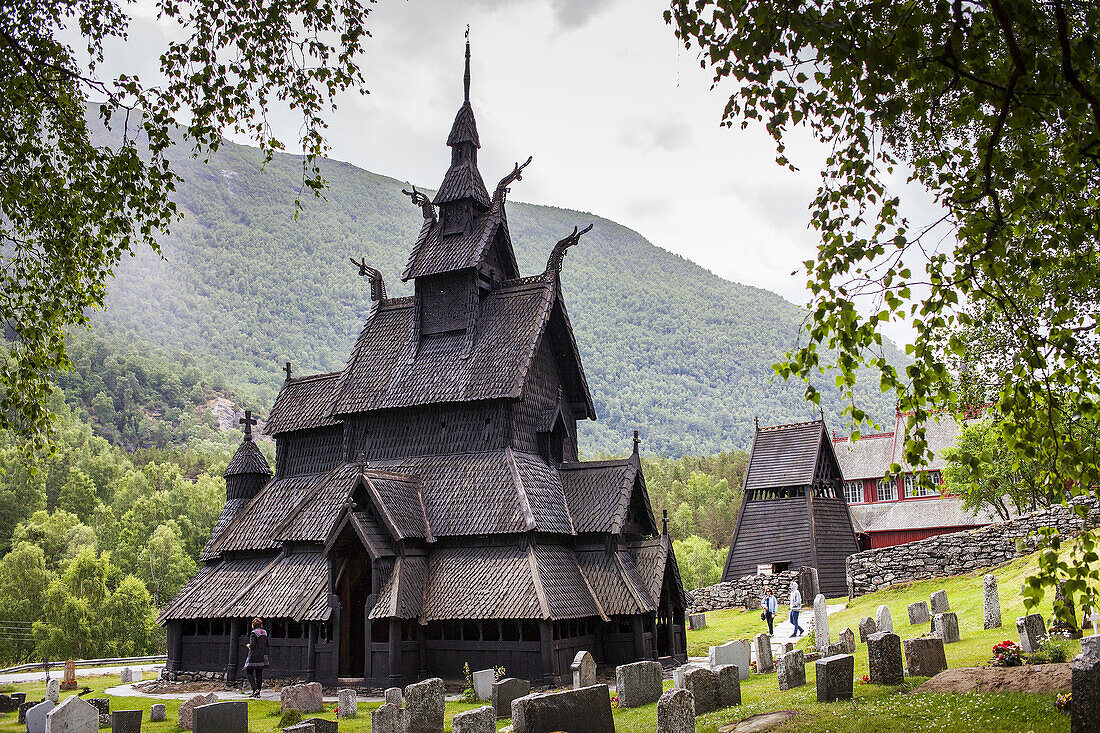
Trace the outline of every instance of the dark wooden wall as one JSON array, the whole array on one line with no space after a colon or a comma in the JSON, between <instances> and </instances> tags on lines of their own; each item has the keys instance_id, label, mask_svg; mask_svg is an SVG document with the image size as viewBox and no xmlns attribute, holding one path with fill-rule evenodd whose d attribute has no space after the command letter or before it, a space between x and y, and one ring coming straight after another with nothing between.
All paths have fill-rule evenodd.
<instances>
[{"instance_id":1,"label":"dark wooden wall","mask_svg":"<svg viewBox=\"0 0 1100 733\"><path fill-rule=\"evenodd\" d=\"M276 460L277 472L280 477L328 472L342 462L344 445L343 426L337 426L292 432L279 436L276 445Z\"/></svg>"},{"instance_id":2,"label":"dark wooden wall","mask_svg":"<svg viewBox=\"0 0 1100 733\"><path fill-rule=\"evenodd\" d=\"M821 591L828 597L847 596L845 562L847 556L860 550L852 529L844 500L840 498L819 496L813 499L814 524L817 547L817 566Z\"/></svg>"},{"instance_id":3,"label":"dark wooden wall","mask_svg":"<svg viewBox=\"0 0 1100 733\"><path fill-rule=\"evenodd\" d=\"M354 460L363 452L369 460L387 460L435 454L488 451L503 449L507 444L509 421L506 404L499 402L483 401L471 404L417 407L368 413L347 422L348 438L347 460Z\"/></svg>"},{"instance_id":4,"label":"dark wooden wall","mask_svg":"<svg viewBox=\"0 0 1100 733\"><path fill-rule=\"evenodd\" d=\"M775 499L763 499L745 498L722 578L725 581L732 581L747 575L756 575L758 564L788 562L793 570L804 564L812 564L811 536L807 497L798 497Z\"/></svg>"},{"instance_id":5,"label":"dark wooden wall","mask_svg":"<svg viewBox=\"0 0 1100 733\"><path fill-rule=\"evenodd\" d=\"M539 442L537 432L541 418L545 413L558 405L562 384L558 364L546 338L537 350L527 377L523 399L511 406L512 433L511 446L516 450L533 454L540 454L542 447ZM577 423L567 399L563 399L566 433L563 449L564 461L577 461Z\"/></svg>"}]
</instances>

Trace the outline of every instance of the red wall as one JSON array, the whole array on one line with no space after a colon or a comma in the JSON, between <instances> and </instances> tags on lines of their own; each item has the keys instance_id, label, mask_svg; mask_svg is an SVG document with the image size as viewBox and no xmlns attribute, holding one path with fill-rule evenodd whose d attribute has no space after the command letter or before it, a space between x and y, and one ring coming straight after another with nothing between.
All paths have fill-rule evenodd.
<instances>
[{"instance_id":1,"label":"red wall","mask_svg":"<svg viewBox=\"0 0 1100 733\"><path fill-rule=\"evenodd\" d=\"M973 526L953 527L942 527L906 530L893 530L877 532L871 532L867 534L870 541L870 549L894 546L939 535L977 528L978 524Z\"/></svg>"}]
</instances>

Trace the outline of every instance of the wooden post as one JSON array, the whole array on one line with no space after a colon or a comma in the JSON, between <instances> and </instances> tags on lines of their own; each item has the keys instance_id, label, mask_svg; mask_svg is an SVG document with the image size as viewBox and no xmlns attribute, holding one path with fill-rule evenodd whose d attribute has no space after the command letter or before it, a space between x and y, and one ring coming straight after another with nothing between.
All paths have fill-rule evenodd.
<instances>
[{"instance_id":1,"label":"wooden post","mask_svg":"<svg viewBox=\"0 0 1100 733\"><path fill-rule=\"evenodd\" d=\"M426 626L417 623L417 637L419 653L419 676L423 679L428 677L426 647Z\"/></svg>"},{"instance_id":2,"label":"wooden post","mask_svg":"<svg viewBox=\"0 0 1100 733\"><path fill-rule=\"evenodd\" d=\"M667 625L666 632L670 657L677 657L676 638L676 612L670 599L667 603L666 607L667 611Z\"/></svg>"},{"instance_id":3,"label":"wooden post","mask_svg":"<svg viewBox=\"0 0 1100 733\"><path fill-rule=\"evenodd\" d=\"M400 621L396 619L390 619L389 626L388 652L389 660L389 679L392 686L399 686L402 678L401 671L401 634Z\"/></svg>"},{"instance_id":4,"label":"wooden post","mask_svg":"<svg viewBox=\"0 0 1100 733\"><path fill-rule=\"evenodd\" d=\"M319 630L319 622L310 622L308 634L307 659L307 681L311 682L316 681L317 672L316 655L316 647L318 642Z\"/></svg>"},{"instance_id":5,"label":"wooden post","mask_svg":"<svg viewBox=\"0 0 1100 733\"><path fill-rule=\"evenodd\" d=\"M178 620L173 620L168 622L167 627L167 667L169 672L178 672L182 670L182 621Z\"/></svg>"},{"instance_id":6,"label":"wooden post","mask_svg":"<svg viewBox=\"0 0 1100 733\"><path fill-rule=\"evenodd\" d=\"M552 622L548 620L541 620L539 626L540 630L541 654L543 673L543 682L547 685L556 685L556 656L553 649L553 631Z\"/></svg>"},{"instance_id":7,"label":"wooden post","mask_svg":"<svg viewBox=\"0 0 1100 733\"><path fill-rule=\"evenodd\" d=\"M339 596L332 594L330 597L330 606L333 610L332 611L331 621L333 633L332 644L333 653L332 655L334 676L338 679L341 672L341 661L340 657L341 645L341 609Z\"/></svg>"},{"instance_id":8,"label":"wooden post","mask_svg":"<svg viewBox=\"0 0 1100 733\"><path fill-rule=\"evenodd\" d=\"M649 624L651 636L651 658L654 660L659 660L659 654L658 632L657 623L657 612L655 611L649 621Z\"/></svg>"},{"instance_id":9,"label":"wooden post","mask_svg":"<svg viewBox=\"0 0 1100 733\"><path fill-rule=\"evenodd\" d=\"M226 680L233 683L237 678L237 672L239 664L239 637L241 633L242 620L238 618L233 618L230 622L228 659L226 673Z\"/></svg>"},{"instance_id":10,"label":"wooden post","mask_svg":"<svg viewBox=\"0 0 1100 733\"><path fill-rule=\"evenodd\" d=\"M644 638L644 628L641 616L635 614L631 619L633 635L634 661L645 659Z\"/></svg>"}]
</instances>

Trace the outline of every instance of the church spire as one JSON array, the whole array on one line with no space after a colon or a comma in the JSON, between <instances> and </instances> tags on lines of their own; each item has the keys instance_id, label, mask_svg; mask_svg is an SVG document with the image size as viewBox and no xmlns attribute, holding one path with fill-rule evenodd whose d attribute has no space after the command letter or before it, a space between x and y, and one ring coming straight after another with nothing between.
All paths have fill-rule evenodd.
<instances>
[{"instance_id":1,"label":"church spire","mask_svg":"<svg viewBox=\"0 0 1100 733\"><path fill-rule=\"evenodd\" d=\"M464 76L464 101L456 116L446 143L452 149L451 164L433 201L439 207L443 235L462 233L469 231L474 218L489 209L491 202L487 189L477 167L477 151L480 145L474 114L470 101L470 42L467 28Z\"/></svg>"},{"instance_id":2,"label":"church spire","mask_svg":"<svg viewBox=\"0 0 1100 733\"><path fill-rule=\"evenodd\" d=\"M471 80L470 67L470 46L469 35L470 29L468 24L466 30L465 66L464 79L464 104L470 104L470 84Z\"/></svg>"}]
</instances>

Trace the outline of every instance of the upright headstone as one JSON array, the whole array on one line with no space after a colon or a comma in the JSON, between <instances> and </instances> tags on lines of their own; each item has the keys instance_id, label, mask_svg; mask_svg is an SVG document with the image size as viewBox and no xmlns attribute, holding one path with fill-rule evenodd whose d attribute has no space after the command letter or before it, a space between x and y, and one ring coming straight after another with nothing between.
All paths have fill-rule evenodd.
<instances>
[{"instance_id":1,"label":"upright headstone","mask_svg":"<svg viewBox=\"0 0 1100 733\"><path fill-rule=\"evenodd\" d=\"M61 684L61 690L65 691L74 690L77 688L75 661L69 658L65 663L64 674L64 678Z\"/></svg>"},{"instance_id":2,"label":"upright headstone","mask_svg":"<svg viewBox=\"0 0 1100 733\"><path fill-rule=\"evenodd\" d=\"M143 715L143 710L139 709L135 710L120 710L111 712L111 733L140 733Z\"/></svg>"},{"instance_id":3,"label":"upright headstone","mask_svg":"<svg viewBox=\"0 0 1100 733\"><path fill-rule=\"evenodd\" d=\"M93 733L98 730L99 720L98 710L75 694L67 698L60 704L46 712L44 723L44 733Z\"/></svg>"},{"instance_id":4,"label":"upright headstone","mask_svg":"<svg viewBox=\"0 0 1100 733\"><path fill-rule=\"evenodd\" d=\"M998 584L995 576L991 574L987 574L983 576L983 601L984 623L983 628L987 630L1002 627L1001 610L999 600Z\"/></svg>"},{"instance_id":5,"label":"upright headstone","mask_svg":"<svg viewBox=\"0 0 1100 733\"><path fill-rule=\"evenodd\" d=\"M930 613L933 615L950 611L950 607L946 591L941 589L935 592L930 595Z\"/></svg>"},{"instance_id":6,"label":"upright headstone","mask_svg":"<svg viewBox=\"0 0 1100 733\"><path fill-rule=\"evenodd\" d=\"M337 717L340 719L357 718L357 692L353 689L345 688L338 690Z\"/></svg>"},{"instance_id":7,"label":"upright headstone","mask_svg":"<svg viewBox=\"0 0 1100 733\"><path fill-rule=\"evenodd\" d=\"M177 721L179 727L185 730L192 730L193 720L193 711L196 707L217 702L219 697L214 693L194 695L179 706Z\"/></svg>"},{"instance_id":8,"label":"upright headstone","mask_svg":"<svg viewBox=\"0 0 1100 733\"><path fill-rule=\"evenodd\" d=\"M817 702L829 702L845 699L853 699L854 657L852 655L839 655L819 659L815 664Z\"/></svg>"},{"instance_id":9,"label":"upright headstone","mask_svg":"<svg viewBox=\"0 0 1100 733\"><path fill-rule=\"evenodd\" d=\"M1020 641L1021 650L1025 653L1032 653L1038 650L1039 646L1046 636L1046 631L1043 619L1040 614L1030 614L1017 619L1016 623Z\"/></svg>"},{"instance_id":10,"label":"upright headstone","mask_svg":"<svg viewBox=\"0 0 1100 733\"><path fill-rule=\"evenodd\" d=\"M1092 635L1082 637L1081 642L1081 657L1087 660L1100 660L1100 635Z\"/></svg>"},{"instance_id":11,"label":"upright headstone","mask_svg":"<svg viewBox=\"0 0 1100 733\"><path fill-rule=\"evenodd\" d=\"M659 699L657 709L657 733L695 733L695 703L692 693L686 689L674 688L663 693Z\"/></svg>"},{"instance_id":12,"label":"upright headstone","mask_svg":"<svg viewBox=\"0 0 1100 733\"><path fill-rule=\"evenodd\" d=\"M431 678L420 682L405 686L404 693L406 720L406 733L442 733L445 713L445 688L441 678Z\"/></svg>"},{"instance_id":13,"label":"upright headstone","mask_svg":"<svg viewBox=\"0 0 1100 733\"><path fill-rule=\"evenodd\" d=\"M874 619L867 617L862 617L858 625L860 643L866 643L868 635L878 632Z\"/></svg>"},{"instance_id":14,"label":"upright headstone","mask_svg":"<svg viewBox=\"0 0 1100 733\"><path fill-rule=\"evenodd\" d=\"M491 668L473 672L472 677L472 682L475 698L479 700L489 700L492 692L492 685L496 680L496 670Z\"/></svg>"},{"instance_id":15,"label":"upright headstone","mask_svg":"<svg viewBox=\"0 0 1100 733\"><path fill-rule=\"evenodd\" d=\"M121 669L120 676L120 684L124 685L128 684L132 684L134 680L134 675L132 669L128 667Z\"/></svg>"},{"instance_id":16,"label":"upright headstone","mask_svg":"<svg viewBox=\"0 0 1100 733\"><path fill-rule=\"evenodd\" d=\"M918 638L905 640L903 646L907 672L909 676L931 677L948 668L945 655L944 640L937 637L922 637Z\"/></svg>"},{"instance_id":17,"label":"upright headstone","mask_svg":"<svg viewBox=\"0 0 1100 733\"><path fill-rule=\"evenodd\" d=\"M25 713L25 722L27 733L45 733L47 714L57 707L53 701L47 699L27 709Z\"/></svg>"},{"instance_id":18,"label":"upright headstone","mask_svg":"<svg viewBox=\"0 0 1100 733\"><path fill-rule=\"evenodd\" d=\"M719 706L719 694L717 673L707 668L697 667L685 671L683 688L691 692L695 701L695 715L699 716L716 710Z\"/></svg>"},{"instance_id":19,"label":"upright headstone","mask_svg":"<svg viewBox=\"0 0 1100 733\"><path fill-rule=\"evenodd\" d=\"M317 733L317 732L313 723L308 721L305 721L289 726L281 728L281 733Z\"/></svg>"},{"instance_id":20,"label":"upright headstone","mask_svg":"<svg viewBox=\"0 0 1100 733\"><path fill-rule=\"evenodd\" d=\"M498 720L511 717L512 701L530 694L531 688L529 681L515 678L503 678L493 684L491 695L491 702Z\"/></svg>"},{"instance_id":21,"label":"upright headstone","mask_svg":"<svg viewBox=\"0 0 1100 733\"><path fill-rule=\"evenodd\" d=\"M849 653L846 645L842 640L829 644L826 651L822 656L834 656Z\"/></svg>"},{"instance_id":22,"label":"upright headstone","mask_svg":"<svg viewBox=\"0 0 1100 733\"><path fill-rule=\"evenodd\" d=\"M338 723L335 721L331 721L326 719L314 717L304 722L311 724L313 727L313 733L338 733L339 731Z\"/></svg>"},{"instance_id":23,"label":"upright headstone","mask_svg":"<svg viewBox=\"0 0 1100 733\"><path fill-rule=\"evenodd\" d=\"M741 641L732 641L719 646L710 647L708 661L712 669L726 665L735 665L739 668L740 679L746 680L749 674L751 657Z\"/></svg>"},{"instance_id":24,"label":"upright headstone","mask_svg":"<svg viewBox=\"0 0 1100 733\"><path fill-rule=\"evenodd\" d=\"M247 701L221 701L195 707L193 713L193 733L248 733L248 714Z\"/></svg>"},{"instance_id":25,"label":"upright headstone","mask_svg":"<svg viewBox=\"0 0 1100 733\"><path fill-rule=\"evenodd\" d=\"M777 663L777 671L779 690L787 690L806 685L805 659L803 650L794 650L779 657Z\"/></svg>"},{"instance_id":26,"label":"upright headstone","mask_svg":"<svg viewBox=\"0 0 1100 733\"><path fill-rule=\"evenodd\" d=\"M323 711L323 693L321 684L316 682L302 684L290 685L282 688L280 692L280 713L284 713L290 710L294 709L304 713L314 713Z\"/></svg>"},{"instance_id":27,"label":"upright headstone","mask_svg":"<svg viewBox=\"0 0 1100 733\"><path fill-rule=\"evenodd\" d=\"M880 631L868 636L868 649L869 679L872 684L893 685L900 684L903 680L904 675L903 671L901 641L899 636L891 632Z\"/></svg>"},{"instance_id":28,"label":"upright headstone","mask_svg":"<svg viewBox=\"0 0 1100 733\"><path fill-rule=\"evenodd\" d=\"M371 712L371 733L404 733L404 711L391 703L385 703Z\"/></svg>"},{"instance_id":29,"label":"upright headstone","mask_svg":"<svg viewBox=\"0 0 1100 733\"><path fill-rule=\"evenodd\" d=\"M46 699L52 701L56 706L60 701L60 680L53 678L48 680L46 686Z\"/></svg>"},{"instance_id":30,"label":"upright headstone","mask_svg":"<svg viewBox=\"0 0 1100 733\"><path fill-rule=\"evenodd\" d=\"M930 615L928 603L923 600L918 602L909 604L907 608L909 621L910 625L924 624L930 622Z\"/></svg>"},{"instance_id":31,"label":"upright headstone","mask_svg":"<svg viewBox=\"0 0 1100 733\"><path fill-rule=\"evenodd\" d=\"M771 638L769 634L762 633L757 635L754 639L757 665L757 672L760 674L767 674L774 671L774 665L771 646Z\"/></svg>"},{"instance_id":32,"label":"upright headstone","mask_svg":"<svg viewBox=\"0 0 1100 733\"><path fill-rule=\"evenodd\" d=\"M814 623L815 645L819 653L823 653L827 649L830 639L828 621L827 605L825 597L821 594L817 594L814 601Z\"/></svg>"},{"instance_id":33,"label":"upright headstone","mask_svg":"<svg viewBox=\"0 0 1100 733\"><path fill-rule=\"evenodd\" d=\"M1079 658L1073 662L1072 672L1071 733L1100 733L1100 660Z\"/></svg>"},{"instance_id":34,"label":"upright headstone","mask_svg":"<svg viewBox=\"0 0 1100 733\"><path fill-rule=\"evenodd\" d=\"M684 687L684 677L687 672L691 670L703 666L707 666L697 663L691 663L678 667L673 670L673 687Z\"/></svg>"},{"instance_id":35,"label":"upright headstone","mask_svg":"<svg viewBox=\"0 0 1100 733\"><path fill-rule=\"evenodd\" d=\"M403 707L404 703L403 692L401 688L397 687L386 688L384 695L384 699L385 703L392 704L399 708Z\"/></svg>"},{"instance_id":36,"label":"upright headstone","mask_svg":"<svg viewBox=\"0 0 1100 733\"><path fill-rule=\"evenodd\" d=\"M162 722L166 720L166 705L162 703L156 703L151 706L150 711L150 722Z\"/></svg>"},{"instance_id":37,"label":"upright headstone","mask_svg":"<svg viewBox=\"0 0 1100 733\"><path fill-rule=\"evenodd\" d=\"M592 655L588 652L582 650L576 654L571 666L572 680L573 689L578 689L596 684L596 664Z\"/></svg>"},{"instance_id":38,"label":"upright headstone","mask_svg":"<svg viewBox=\"0 0 1100 733\"><path fill-rule=\"evenodd\" d=\"M799 571L799 588L803 599L814 598L820 593L818 572L815 567L809 566L802 566Z\"/></svg>"},{"instance_id":39,"label":"upright headstone","mask_svg":"<svg viewBox=\"0 0 1100 733\"><path fill-rule=\"evenodd\" d=\"M648 660L624 665L616 666L616 687L620 708L628 708L637 707L655 702L659 699L663 691L662 681L663 677L663 668L659 662Z\"/></svg>"},{"instance_id":40,"label":"upright headstone","mask_svg":"<svg viewBox=\"0 0 1100 733\"><path fill-rule=\"evenodd\" d=\"M110 698L83 698L88 702L97 708L98 713L101 715L109 715L111 711L110 706Z\"/></svg>"},{"instance_id":41,"label":"upright headstone","mask_svg":"<svg viewBox=\"0 0 1100 733\"><path fill-rule=\"evenodd\" d=\"M555 731L583 731L587 733L616 733L612 713L609 688L603 683L575 690L527 695L514 700L512 704L512 733L551 733Z\"/></svg>"},{"instance_id":42,"label":"upright headstone","mask_svg":"<svg viewBox=\"0 0 1100 733\"><path fill-rule=\"evenodd\" d=\"M37 700L27 701L25 700L19 704L18 713L18 724L25 724L26 720L26 714L30 709L44 700Z\"/></svg>"},{"instance_id":43,"label":"upright headstone","mask_svg":"<svg viewBox=\"0 0 1100 733\"><path fill-rule=\"evenodd\" d=\"M692 614L688 616L689 626L689 630L694 631L704 629L707 625L705 612L700 614Z\"/></svg>"},{"instance_id":44,"label":"upright headstone","mask_svg":"<svg viewBox=\"0 0 1100 733\"><path fill-rule=\"evenodd\" d=\"M455 714L452 723L452 733L496 733L496 716L492 706L484 706L475 709Z\"/></svg>"},{"instance_id":45,"label":"upright headstone","mask_svg":"<svg viewBox=\"0 0 1100 733\"><path fill-rule=\"evenodd\" d=\"M738 668L734 665L723 665L714 670L717 677L719 690L718 701L719 706L723 708L741 704L740 676Z\"/></svg>"},{"instance_id":46,"label":"upright headstone","mask_svg":"<svg viewBox=\"0 0 1100 733\"><path fill-rule=\"evenodd\" d=\"M1075 637L1080 633L1074 605L1071 598L1065 593L1064 586L1065 580L1056 585L1052 608L1051 629L1057 632L1067 633Z\"/></svg>"},{"instance_id":47,"label":"upright headstone","mask_svg":"<svg viewBox=\"0 0 1100 733\"><path fill-rule=\"evenodd\" d=\"M784 654L794 650L794 646L793 642L785 642L780 644L780 653Z\"/></svg>"},{"instance_id":48,"label":"upright headstone","mask_svg":"<svg viewBox=\"0 0 1100 733\"><path fill-rule=\"evenodd\" d=\"M17 711L18 707L18 703L7 694L0 694L0 714L4 714Z\"/></svg>"},{"instance_id":49,"label":"upright headstone","mask_svg":"<svg viewBox=\"0 0 1100 733\"><path fill-rule=\"evenodd\" d=\"M954 612L934 614L932 621L932 633L938 638L942 639L945 644L958 642L960 638L959 626L957 616Z\"/></svg>"},{"instance_id":50,"label":"upright headstone","mask_svg":"<svg viewBox=\"0 0 1100 733\"><path fill-rule=\"evenodd\" d=\"M854 654L856 647L855 633L850 628L846 628L839 634L839 640L844 644L845 653Z\"/></svg>"},{"instance_id":51,"label":"upright headstone","mask_svg":"<svg viewBox=\"0 0 1100 733\"><path fill-rule=\"evenodd\" d=\"M877 607L875 621L878 632L893 632L894 630L892 619L889 607L884 604Z\"/></svg>"}]
</instances>

